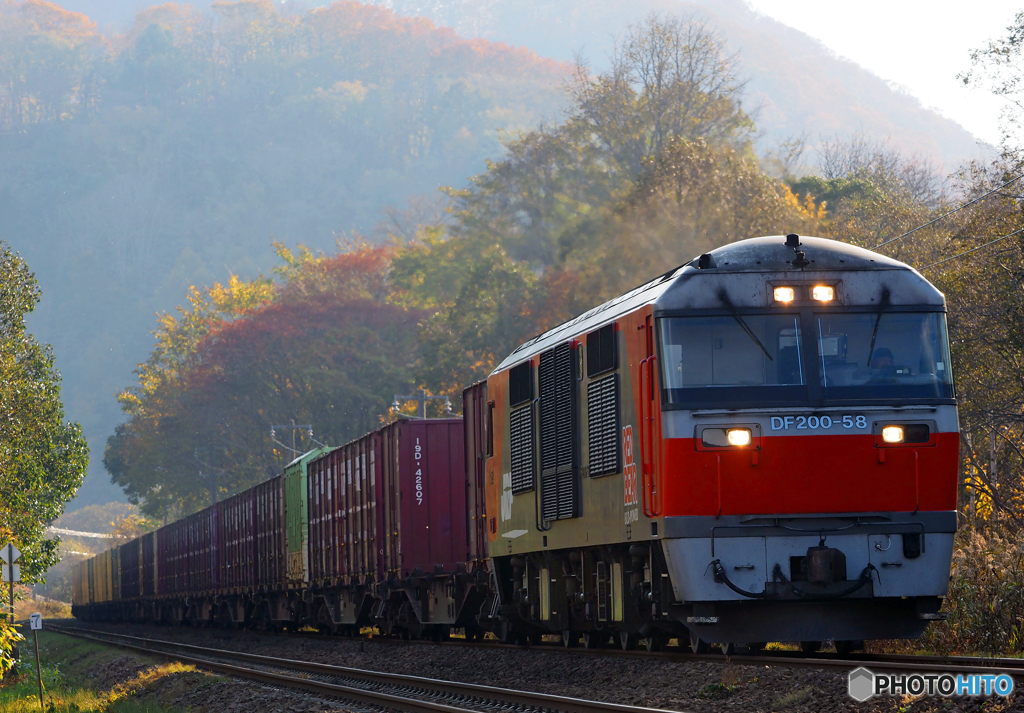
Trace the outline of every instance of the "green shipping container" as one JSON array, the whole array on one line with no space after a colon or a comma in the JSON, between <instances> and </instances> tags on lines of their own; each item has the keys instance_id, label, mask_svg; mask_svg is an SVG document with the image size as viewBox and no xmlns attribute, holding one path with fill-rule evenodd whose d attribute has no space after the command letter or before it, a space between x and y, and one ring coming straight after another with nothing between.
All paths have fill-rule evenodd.
<instances>
[{"instance_id":1,"label":"green shipping container","mask_svg":"<svg viewBox=\"0 0 1024 713\"><path fill-rule=\"evenodd\" d=\"M309 581L309 568L307 478L307 466L310 461L334 450L333 448L321 448L306 453L292 461L284 471L286 541L288 555L287 562L287 577L291 586L301 586Z\"/></svg>"}]
</instances>

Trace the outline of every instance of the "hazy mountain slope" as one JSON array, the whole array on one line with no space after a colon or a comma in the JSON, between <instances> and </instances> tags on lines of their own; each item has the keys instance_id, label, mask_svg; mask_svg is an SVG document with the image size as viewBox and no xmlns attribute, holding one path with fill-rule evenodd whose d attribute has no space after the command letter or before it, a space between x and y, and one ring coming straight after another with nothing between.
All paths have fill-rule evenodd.
<instances>
[{"instance_id":1,"label":"hazy mountain slope","mask_svg":"<svg viewBox=\"0 0 1024 713\"><path fill-rule=\"evenodd\" d=\"M387 205L402 205L410 196L435 196L440 185L461 185L501 151L500 131L529 128L560 113L565 65L485 40L465 40L424 20L408 20L383 9L345 1L315 12L281 14L266 0L220 5L208 15L172 3L144 12L125 36L105 38L83 17L46 3L0 0L0 237L22 254L37 275L44 295L29 325L38 339L53 344L68 417L81 423L92 450L90 470L78 504L119 497L102 466L104 443L122 417L114 394L134 383L133 371L153 346L154 313L185 303L188 286L225 282L233 271L247 278L278 265L271 241L333 251L336 237L352 230L370 231Z\"/></svg>"},{"instance_id":2,"label":"hazy mountain slope","mask_svg":"<svg viewBox=\"0 0 1024 713\"><path fill-rule=\"evenodd\" d=\"M697 14L717 28L728 46L739 55L741 72L748 80L748 106L757 110L762 147L769 147L785 138L806 133L812 146L822 135L847 135L861 130L878 139L889 138L909 153L921 153L952 169L966 158L980 154L972 135L953 121L923 107L916 98L894 89L869 71L839 57L810 36L751 10L742 0L631 0L448 0L376 0L407 16L423 15L450 26L463 36L478 36L527 47L555 59L570 60L578 50L598 69L605 63L616 36L628 25L651 13Z\"/></svg>"}]
</instances>

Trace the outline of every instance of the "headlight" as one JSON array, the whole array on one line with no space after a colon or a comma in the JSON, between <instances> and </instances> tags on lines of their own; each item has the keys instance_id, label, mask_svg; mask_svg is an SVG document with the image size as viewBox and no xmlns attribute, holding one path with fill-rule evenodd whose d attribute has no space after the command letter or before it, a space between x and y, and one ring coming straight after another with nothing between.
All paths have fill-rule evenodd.
<instances>
[{"instance_id":1,"label":"headlight","mask_svg":"<svg viewBox=\"0 0 1024 713\"><path fill-rule=\"evenodd\" d=\"M731 429L727 431L727 438L730 445L737 447L745 447L751 444L751 430L743 428L745 429Z\"/></svg>"},{"instance_id":2,"label":"headlight","mask_svg":"<svg viewBox=\"0 0 1024 713\"><path fill-rule=\"evenodd\" d=\"M902 443L904 440L904 430L902 426L890 425L882 428L882 438L885 443Z\"/></svg>"},{"instance_id":3,"label":"headlight","mask_svg":"<svg viewBox=\"0 0 1024 713\"><path fill-rule=\"evenodd\" d=\"M773 292L775 301L778 302L786 303L794 301L795 297L795 289L792 287L775 287Z\"/></svg>"},{"instance_id":4,"label":"headlight","mask_svg":"<svg viewBox=\"0 0 1024 713\"><path fill-rule=\"evenodd\" d=\"M812 287L812 298L817 301L825 302L829 302L833 300L835 295L834 287L830 286L820 285Z\"/></svg>"}]
</instances>

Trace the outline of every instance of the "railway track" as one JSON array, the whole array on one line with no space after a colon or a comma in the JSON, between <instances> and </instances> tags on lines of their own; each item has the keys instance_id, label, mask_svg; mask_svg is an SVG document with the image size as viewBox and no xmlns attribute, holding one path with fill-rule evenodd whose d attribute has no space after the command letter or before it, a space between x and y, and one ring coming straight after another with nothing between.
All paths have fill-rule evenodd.
<instances>
[{"instance_id":1,"label":"railway track","mask_svg":"<svg viewBox=\"0 0 1024 713\"><path fill-rule=\"evenodd\" d=\"M418 713L465 713L515 710L520 713L664 713L663 709L655 709L494 687L280 658L74 627L50 626L51 631L187 663L208 670L258 681L274 686L301 689L359 704Z\"/></svg>"},{"instance_id":2,"label":"railway track","mask_svg":"<svg viewBox=\"0 0 1024 713\"><path fill-rule=\"evenodd\" d=\"M1024 680L1024 659L1004 657L983 657L883 654L852 654L845 656L829 653L821 653L811 656L792 651L763 652L755 655L695 654L671 646L659 652L639 650L626 651L612 647L588 649L584 648L567 648L559 644L542 644L532 647L548 652L560 652L573 655L620 656L683 662L712 662L726 664L786 666L808 668L851 670L861 665L881 672L968 672L982 674L1008 674ZM453 646L517 650L524 648L520 645L493 642L462 642L455 640L440 643L429 641L409 641L391 638L375 638L374 642L401 645ZM317 634L300 634L287 634L296 637L317 637Z\"/></svg>"},{"instance_id":3,"label":"railway track","mask_svg":"<svg viewBox=\"0 0 1024 713\"><path fill-rule=\"evenodd\" d=\"M604 648L566 648L560 644L537 644L533 648L547 652L578 656L629 657L680 662L710 662L724 664L850 670L862 666L883 672L966 672L982 674L1008 674L1024 681L1024 658L885 654L852 654L844 656L830 653L821 653L810 656L794 651L761 652L755 655L696 654L670 647L657 653L641 650L626 651L612 647ZM373 643L400 646L441 646L490 649L521 650L524 646L513 644L503 644L495 641L465 642L456 639L438 643L424 640L405 640L388 637L373 637ZM286 636L290 638L325 640L321 634L296 632L269 636ZM92 635L109 636L127 636L82 628Z\"/></svg>"}]
</instances>

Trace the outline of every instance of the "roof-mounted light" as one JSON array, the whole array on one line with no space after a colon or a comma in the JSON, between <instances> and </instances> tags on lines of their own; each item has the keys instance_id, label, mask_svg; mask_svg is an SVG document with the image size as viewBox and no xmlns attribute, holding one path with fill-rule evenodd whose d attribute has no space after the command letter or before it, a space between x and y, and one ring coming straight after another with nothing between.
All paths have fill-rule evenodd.
<instances>
[{"instance_id":1,"label":"roof-mounted light","mask_svg":"<svg viewBox=\"0 0 1024 713\"><path fill-rule=\"evenodd\" d=\"M779 287L775 287L773 293L775 302L788 303L794 301L796 295L795 288L787 286L783 286Z\"/></svg>"},{"instance_id":2,"label":"roof-mounted light","mask_svg":"<svg viewBox=\"0 0 1024 713\"><path fill-rule=\"evenodd\" d=\"M833 286L823 285L818 285L813 287L811 293L814 300L822 302L831 302L835 296L835 291Z\"/></svg>"}]
</instances>

